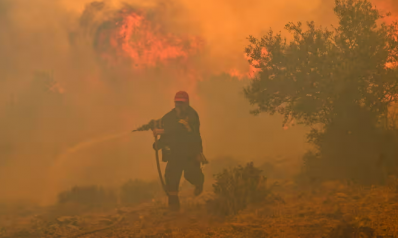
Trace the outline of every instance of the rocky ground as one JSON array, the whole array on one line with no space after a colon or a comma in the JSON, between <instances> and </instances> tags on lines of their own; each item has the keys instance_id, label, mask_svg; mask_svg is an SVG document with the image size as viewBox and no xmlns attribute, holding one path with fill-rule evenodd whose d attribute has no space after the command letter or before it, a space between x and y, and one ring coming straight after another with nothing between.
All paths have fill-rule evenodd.
<instances>
[{"instance_id":1,"label":"rocky ground","mask_svg":"<svg viewBox=\"0 0 398 238\"><path fill-rule=\"evenodd\" d=\"M185 191L182 195L182 210L178 213L168 211L165 205L165 198L160 198L147 203L131 207L110 208L101 210L72 212L67 216L65 211L71 211L76 208L64 208L63 212L58 208L20 208L11 213L2 212L0 220L0 237L9 238L26 237L71 237L100 238L104 237L159 238L173 237L177 238L200 237L279 237L288 238L292 237L309 238L328 237L335 238L398 237L398 183L392 182L387 186L380 186L366 187L339 182L328 182L316 185L306 186L299 186L290 181L284 181L274 186L272 194L260 204L253 205L235 216L223 217L212 215L206 208L205 201L212 193L206 193L196 199L191 195L191 191Z\"/></svg>"}]
</instances>

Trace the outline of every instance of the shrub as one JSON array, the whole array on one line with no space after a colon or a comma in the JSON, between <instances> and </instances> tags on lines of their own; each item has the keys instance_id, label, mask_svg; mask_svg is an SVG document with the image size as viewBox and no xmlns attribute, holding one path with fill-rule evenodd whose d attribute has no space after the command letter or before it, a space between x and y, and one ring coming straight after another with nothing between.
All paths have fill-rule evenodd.
<instances>
[{"instance_id":1,"label":"shrub","mask_svg":"<svg viewBox=\"0 0 398 238\"><path fill-rule=\"evenodd\" d=\"M245 209L248 205L261 201L267 196L268 192L265 185L266 179L265 177L261 175L262 171L254 166L252 162L243 167L240 165L231 169L226 169L222 172L214 176L216 181L213 185L215 198L207 201L207 204L210 212L217 213L221 215L235 215L241 210Z\"/></svg>"},{"instance_id":2,"label":"shrub","mask_svg":"<svg viewBox=\"0 0 398 238\"><path fill-rule=\"evenodd\" d=\"M130 180L123 184L121 188L120 195L121 203L125 205L131 205L149 201L155 197L160 191L161 193L161 188L158 181L150 181L150 182L138 179L134 179L136 180Z\"/></svg>"},{"instance_id":3,"label":"shrub","mask_svg":"<svg viewBox=\"0 0 398 238\"><path fill-rule=\"evenodd\" d=\"M75 186L70 190L62 192L58 195L58 204L62 204L71 203L79 204L88 207L101 207L105 205L112 205L117 203L117 196L115 192L110 190L107 190L102 187L92 185L94 186Z\"/></svg>"},{"instance_id":4,"label":"shrub","mask_svg":"<svg viewBox=\"0 0 398 238\"><path fill-rule=\"evenodd\" d=\"M217 174L221 172L225 169L227 168L231 168L239 165L239 161L232 157L226 156L222 156L224 157L220 157L212 159L210 163L206 166L206 168L205 172L211 175Z\"/></svg>"}]
</instances>

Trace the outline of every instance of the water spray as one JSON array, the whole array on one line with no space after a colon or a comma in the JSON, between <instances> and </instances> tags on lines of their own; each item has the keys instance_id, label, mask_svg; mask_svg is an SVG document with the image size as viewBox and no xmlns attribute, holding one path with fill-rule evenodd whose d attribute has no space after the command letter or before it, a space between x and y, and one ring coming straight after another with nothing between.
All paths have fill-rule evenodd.
<instances>
[{"instance_id":1,"label":"water spray","mask_svg":"<svg viewBox=\"0 0 398 238\"><path fill-rule=\"evenodd\" d=\"M49 179L50 183L48 188L48 192L51 193L55 190L57 179L54 179L59 176L60 172L60 168L64 168L65 164L68 160L69 156L77 152L88 148L108 141L113 140L129 135L131 133L128 131L124 132L108 135L98 137L81 142L71 147L64 152L58 156L53 166L51 167L50 172ZM53 196L49 196L47 197L51 197Z\"/></svg>"}]
</instances>

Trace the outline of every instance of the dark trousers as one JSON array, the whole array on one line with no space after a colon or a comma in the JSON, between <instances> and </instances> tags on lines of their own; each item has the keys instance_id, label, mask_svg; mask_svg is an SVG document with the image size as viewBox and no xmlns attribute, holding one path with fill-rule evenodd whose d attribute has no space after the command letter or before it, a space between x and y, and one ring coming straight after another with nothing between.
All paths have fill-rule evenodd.
<instances>
[{"instance_id":1,"label":"dark trousers","mask_svg":"<svg viewBox=\"0 0 398 238\"><path fill-rule=\"evenodd\" d=\"M204 182L204 175L201 169L201 163L194 158L180 158L178 159L173 159L169 160L166 166L165 173L165 181L167 189L170 195L177 195L179 190L179 186L182 174L184 171L184 177L187 181L196 186L202 186Z\"/></svg>"}]
</instances>

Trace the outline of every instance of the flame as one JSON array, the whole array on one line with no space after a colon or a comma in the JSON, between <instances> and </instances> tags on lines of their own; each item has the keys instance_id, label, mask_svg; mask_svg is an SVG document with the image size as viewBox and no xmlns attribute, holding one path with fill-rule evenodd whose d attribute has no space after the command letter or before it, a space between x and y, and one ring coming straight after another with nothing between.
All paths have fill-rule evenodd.
<instances>
[{"instance_id":1,"label":"flame","mask_svg":"<svg viewBox=\"0 0 398 238\"><path fill-rule=\"evenodd\" d=\"M129 60L133 70L141 70L156 67L160 65L166 65L172 61L187 64L188 59L199 53L203 49L204 43L202 39L196 36L174 34L166 31L164 26L157 22L148 20L145 12L131 9L122 9L116 16L116 17L109 22L104 23L99 29L96 46L101 58L109 63L114 64L120 63L120 60Z\"/></svg>"},{"instance_id":2,"label":"flame","mask_svg":"<svg viewBox=\"0 0 398 238\"><path fill-rule=\"evenodd\" d=\"M246 72L242 73L242 72L235 68L229 70L228 73L231 77L235 77L241 80L242 79L246 78L251 79L255 78L255 77L260 70L260 69L257 68L251 65L249 65L250 70L249 68L248 72Z\"/></svg>"},{"instance_id":3,"label":"flame","mask_svg":"<svg viewBox=\"0 0 398 238\"><path fill-rule=\"evenodd\" d=\"M201 37L187 34L176 34L169 31L161 22L150 19L145 11L133 9L134 8L126 7L119 11L109 20L101 25L98 29L95 41L95 48L101 59L111 65L116 65L128 62L134 72L140 72L158 67L168 66L172 61L178 64L178 76L193 82L202 79L204 75L225 73L231 76L239 79L248 78L254 78L259 69L252 65L247 64L247 70L239 70L235 68L217 70L211 69L206 72L193 62L196 56L200 55L204 50L205 46L205 42ZM248 56L244 55L244 59L249 60Z\"/></svg>"},{"instance_id":4,"label":"flame","mask_svg":"<svg viewBox=\"0 0 398 238\"><path fill-rule=\"evenodd\" d=\"M247 72L243 73L236 69L235 68L230 70L228 72L231 77L235 77L239 79L241 79L246 78L251 79L255 78L259 71L260 73L261 69L261 68L257 67L259 66L259 62L255 60L252 60L250 66L249 64L249 69ZM268 53L266 49L262 47L261 52L261 57L265 59L266 58L268 57ZM244 54L244 58L249 62L252 58L246 54Z\"/></svg>"},{"instance_id":5,"label":"flame","mask_svg":"<svg viewBox=\"0 0 398 238\"><path fill-rule=\"evenodd\" d=\"M56 82L58 83L54 83L56 84L50 86L49 89L51 91L56 93L63 94L65 93L65 89L59 84L61 83Z\"/></svg>"}]
</instances>

